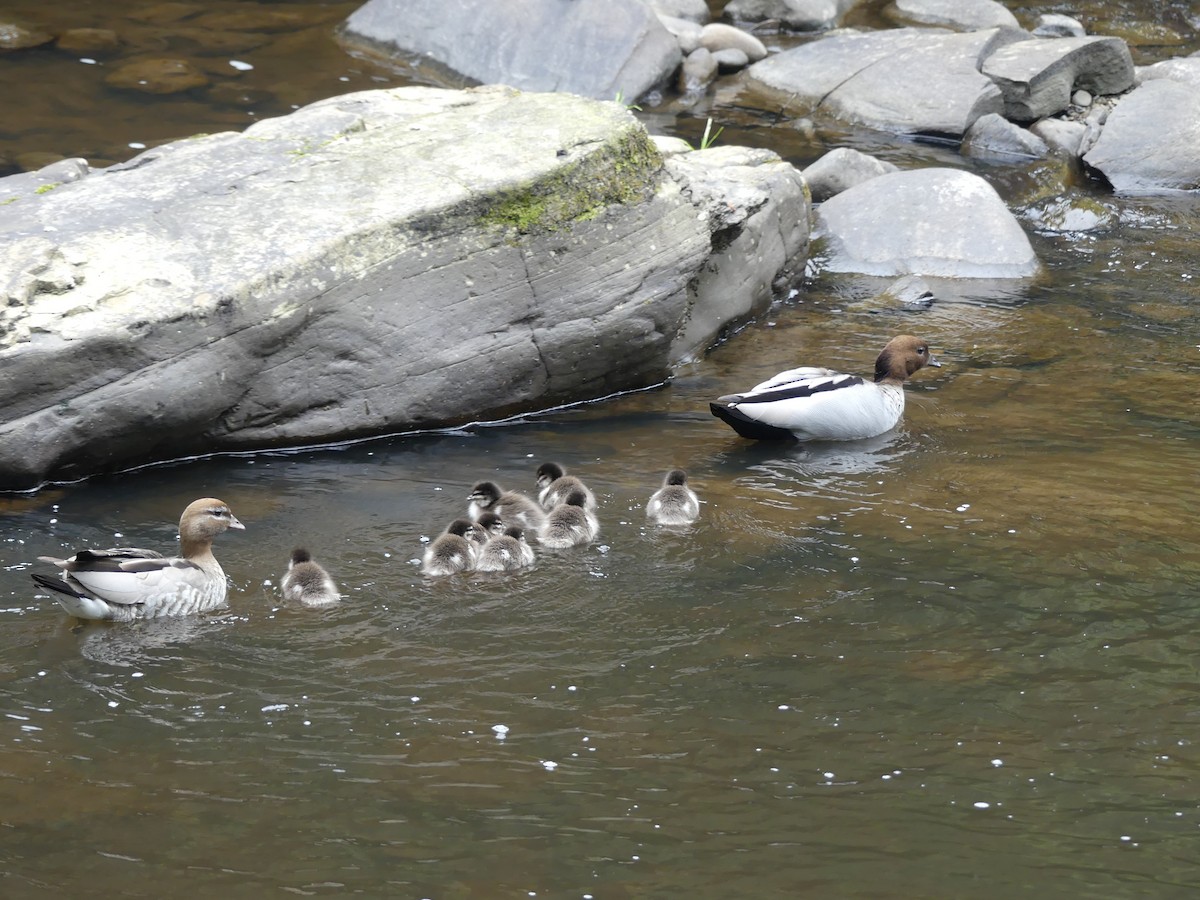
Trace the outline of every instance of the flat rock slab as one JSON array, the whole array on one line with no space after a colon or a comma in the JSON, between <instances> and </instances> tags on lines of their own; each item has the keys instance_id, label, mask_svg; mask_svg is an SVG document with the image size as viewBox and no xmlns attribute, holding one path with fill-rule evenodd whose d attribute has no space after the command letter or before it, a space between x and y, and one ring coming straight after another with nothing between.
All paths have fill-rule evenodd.
<instances>
[{"instance_id":1,"label":"flat rock slab","mask_svg":"<svg viewBox=\"0 0 1200 900\"><path fill-rule=\"evenodd\" d=\"M816 236L825 240L825 267L831 271L887 276L915 274L956 278L1020 278L1034 275L1040 266L1026 234L993 188L982 178L958 169L929 168L881 175L841 192L818 207Z\"/></svg>"},{"instance_id":2,"label":"flat rock slab","mask_svg":"<svg viewBox=\"0 0 1200 900\"><path fill-rule=\"evenodd\" d=\"M302 445L467 423L658 383L693 346L680 336L712 313L696 286L724 262L720 251L774 218L806 225L785 247L775 226L767 255L782 268L807 244L807 214L800 175L777 158L694 167L694 182L667 168L642 127L623 106L561 94L528 94L497 88L465 91L401 88L335 97L237 133L203 136L150 150L126 163L79 177L78 167L58 166L61 182L19 175L0 210L0 489L20 489L145 462L213 452ZM779 268L725 285L731 307L760 294ZM802 205L781 211L772 195L793 181ZM745 188L704 187L706 177ZM739 244L739 261L759 249Z\"/></svg>"},{"instance_id":3,"label":"flat rock slab","mask_svg":"<svg viewBox=\"0 0 1200 900\"><path fill-rule=\"evenodd\" d=\"M387 55L394 54L443 67L476 84L501 83L531 91L562 91L600 99L633 101L672 75L683 58L677 42L648 5L638 0L460 0L370 0L345 20L340 38L353 47Z\"/></svg>"},{"instance_id":4,"label":"flat rock slab","mask_svg":"<svg viewBox=\"0 0 1200 900\"><path fill-rule=\"evenodd\" d=\"M1102 173L1116 191L1200 190L1200 93L1191 84L1166 78L1148 81L1121 99L1109 115L1097 141L1083 157L1086 163Z\"/></svg>"},{"instance_id":5,"label":"flat rock slab","mask_svg":"<svg viewBox=\"0 0 1200 900\"><path fill-rule=\"evenodd\" d=\"M843 122L899 133L925 133L961 137L979 116L1003 111L1003 97L995 84L977 70L978 59L993 47L1016 38L1016 34L995 28L961 35L912 27L874 32L837 34L779 53L749 67L749 90L767 93L767 103L804 115L826 115Z\"/></svg>"}]
</instances>

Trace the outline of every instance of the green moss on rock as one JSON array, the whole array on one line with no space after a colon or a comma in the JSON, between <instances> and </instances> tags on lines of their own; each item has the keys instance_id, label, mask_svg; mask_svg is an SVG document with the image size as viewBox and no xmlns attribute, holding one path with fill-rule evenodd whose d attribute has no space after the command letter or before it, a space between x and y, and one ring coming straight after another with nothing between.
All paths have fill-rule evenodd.
<instances>
[{"instance_id":1,"label":"green moss on rock","mask_svg":"<svg viewBox=\"0 0 1200 900\"><path fill-rule=\"evenodd\" d=\"M625 205L642 202L654 192L657 174L662 166L662 157L645 131L639 127L630 129L599 151L590 153L582 160L564 166L550 176L526 187L501 193L481 212L480 221L485 225L511 228L523 234L559 230L572 224L597 218L611 205Z\"/></svg>"}]
</instances>

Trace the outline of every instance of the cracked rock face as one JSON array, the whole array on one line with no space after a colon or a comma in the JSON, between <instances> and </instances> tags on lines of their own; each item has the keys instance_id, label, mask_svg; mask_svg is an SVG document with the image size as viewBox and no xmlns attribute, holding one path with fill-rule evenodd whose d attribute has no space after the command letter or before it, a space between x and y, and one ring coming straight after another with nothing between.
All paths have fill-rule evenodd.
<instances>
[{"instance_id":1,"label":"cracked rock face","mask_svg":"<svg viewBox=\"0 0 1200 900\"><path fill-rule=\"evenodd\" d=\"M0 181L4 302L0 314L0 488L22 488L148 461L221 451L302 445L464 423L601 396L662 381L673 362L696 349L722 324L769 298L771 281L804 261L808 212L799 173L777 158L731 159L669 174L657 149L624 106L559 94L524 94L503 88L460 91L402 88L336 97L238 133L199 137L147 151L128 163L88 174L76 164ZM721 252L737 241L760 262L713 294L702 287L714 271L733 272L734 257ZM715 213L734 208L728 222Z\"/></svg>"}]
</instances>

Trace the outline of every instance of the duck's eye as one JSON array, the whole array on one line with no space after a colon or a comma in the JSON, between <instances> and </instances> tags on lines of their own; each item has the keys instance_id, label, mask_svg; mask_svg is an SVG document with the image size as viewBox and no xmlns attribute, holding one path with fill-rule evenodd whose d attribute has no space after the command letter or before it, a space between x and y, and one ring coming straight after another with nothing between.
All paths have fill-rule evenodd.
<instances>
[{"instance_id":1,"label":"duck's eye","mask_svg":"<svg viewBox=\"0 0 1200 900\"><path fill-rule=\"evenodd\" d=\"M925 355L928 351L927 346L920 346L917 351L919 355Z\"/></svg>"}]
</instances>

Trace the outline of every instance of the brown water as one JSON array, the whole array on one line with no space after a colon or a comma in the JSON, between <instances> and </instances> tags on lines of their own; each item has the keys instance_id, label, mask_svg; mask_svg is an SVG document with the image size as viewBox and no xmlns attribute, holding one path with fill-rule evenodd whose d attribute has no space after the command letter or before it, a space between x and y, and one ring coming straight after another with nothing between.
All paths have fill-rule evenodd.
<instances>
[{"instance_id":1,"label":"brown water","mask_svg":"<svg viewBox=\"0 0 1200 900\"><path fill-rule=\"evenodd\" d=\"M883 311L869 301L879 282L819 276L664 388L467 433L388 439L343 449L186 462L0 500L0 891L6 897L340 895L446 898L547 897L1191 897L1200 883L1198 663L1200 376L1200 200L1178 197L1113 200L1121 221L1104 234L1032 236L1047 273L1030 283L935 283L940 300L927 312ZM234 584L229 613L187 620L78 628L28 580L37 556L85 545L171 545L182 505L207 493L227 499L248 530L222 536L216 550ZM707 413L706 399L808 360L865 373L886 337L903 330L925 335L946 365L914 378L905 425L876 442L802 447L743 443ZM427 581L415 572L422 541L463 510L470 483L485 477L530 490L538 462L557 458L588 481L601 499L602 540L584 551L545 553L530 573ZM345 603L324 613L281 607L275 587L293 543L307 543L344 588ZM672 465L686 466L706 506L693 530L647 527L642 504ZM314 99L356 65L306 35L307 56L274 55L275 79ZM748 116L735 133L799 158L812 149ZM117 148L134 134L115 99L94 141ZM893 159L956 161L948 151L893 144ZM43 137L61 152L79 152L70 122ZM160 135L212 129L163 114ZM685 134L695 124L669 110L647 111ZM1013 176L981 169L1004 188Z\"/></svg>"}]
</instances>

